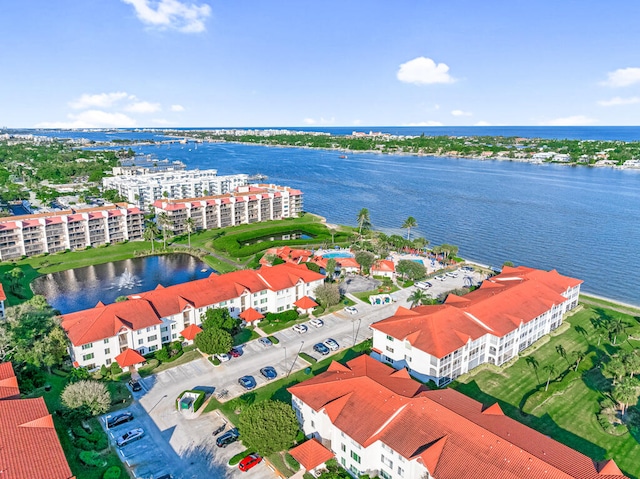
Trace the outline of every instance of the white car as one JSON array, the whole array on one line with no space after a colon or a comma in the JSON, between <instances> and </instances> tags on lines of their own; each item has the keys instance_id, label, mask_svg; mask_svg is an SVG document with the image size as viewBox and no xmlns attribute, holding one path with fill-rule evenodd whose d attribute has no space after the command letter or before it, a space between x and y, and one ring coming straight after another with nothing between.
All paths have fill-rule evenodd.
<instances>
[{"instance_id":1,"label":"white car","mask_svg":"<svg viewBox=\"0 0 640 479\"><path fill-rule=\"evenodd\" d=\"M438 281L443 281L447 278L443 275L439 275L434 278L440 280Z\"/></svg>"},{"instance_id":2,"label":"white car","mask_svg":"<svg viewBox=\"0 0 640 479\"><path fill-rule=\"evenodd\" d=\"M339 344L334 339L330 338L328 338L328 339L324 341L324 345L332 351L335 351L339 349Z\"/></svg>"},{"instance_id":3,"label":"white car","mask_svg":"<svg viewBox=\"0 0 640 479\"><path fill-rule=\"evenodd\" d=\"M320 319L315 318L315 319L310 320L309 323L310 324L315 327L318 328L322 327L324 324L324 322Z\"/></svg>"},{"instance_id":4,"label":"white car","mask_svg":"<svg viewBox=\"0 0 640 479\"><path fill-rule=\"evenodd\" d=\"M141 428L136 428L129 431L120 437L116 440L116 444L118 447L122 447L132 442L136 441L140 439L144 436L144 430Z\"/></svg>"},{"instance_id":5,"label":"white car","mask_svg":"<svg viewBox=\"0 0 640 479\"><path fill-rule=\"evenodd\" d=\"M226 362L230 360L231 358L228 354L224 353L222 354L216 354L215 357L221 362Z\"/></svg>"},{"instance_id":6,"label":"white car","mask_svg":"<svg viewBox=\"0 0 640 479\"><path fill-rule=\"evenodd\" d=\"M358 312L357 308L354 306L348 306L343 309L350 314L357 314Z\"/></svg>"},{"instance_id":7,"label":"white car","mask_svg":"<svg viewBox=\"0 0 640 479\"><path fill-rule=\"evenodd\" d=\"M293 330L299 333L300 334L302 334L306 332L308 328L305 325L301 324L295 324L297 325L293 326Z\"/></svg>"},{"instance_id":8,"label":"white car","mask_svg":"<svg viewBox=\"0 0 640 479\"><path fill-rule=\"evenodd\" d=\"M458 273L454 271L455 272L448 272L447 271L446 276L455 278L456 277L458 276Z\"/></svg>"}]
</instances>

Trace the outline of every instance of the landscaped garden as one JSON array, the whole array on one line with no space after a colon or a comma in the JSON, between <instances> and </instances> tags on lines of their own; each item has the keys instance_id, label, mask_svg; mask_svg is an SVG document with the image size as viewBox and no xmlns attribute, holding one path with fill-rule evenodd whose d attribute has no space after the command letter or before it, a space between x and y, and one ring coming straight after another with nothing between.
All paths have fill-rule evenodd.
<instances>
[{"instance_id":1,"label":"landscaped garden","mask_svg":"<svg viewBox=\"0 0 640 479\"><path fill-rule=\"evenodd\" d=\"M584 306L566 320L564 325L546 339L542 338L508 367L482 366L459 378L452 387L486 404L498 401L506 414L596 460L613 458L621 469L632 477L640 478L640 406L638 402L640 387L637 376L640 372L640 310L633 316L601 307Z\"/></svg>"}]
</instances>

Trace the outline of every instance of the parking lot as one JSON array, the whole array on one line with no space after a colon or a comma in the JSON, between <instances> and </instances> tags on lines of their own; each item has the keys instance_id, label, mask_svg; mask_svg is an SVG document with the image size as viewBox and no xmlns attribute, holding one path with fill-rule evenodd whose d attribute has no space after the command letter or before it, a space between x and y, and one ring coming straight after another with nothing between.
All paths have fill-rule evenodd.
<instances>
[{"instance_id":1,"label":"parking lot","mask_svg":"<svg viewBox=\"0 0 640 479\"><path fill-rule=\"evenodd\" d=\"M356 314L350 314L343 310L323 317L324 326L317 328L307 323L307 332L299 333L289 328L274 334L280 341L278 345L265 346L256 340L241 346L242 357L234 358L215 367L204 357L141 379L142 391L133 393L135 401L127 410L133 413L135 420L107 430L112 442L133 428L141 427L145 433L142 439L117 449L120 456L138 478L155 479L169 472L174 479L192 479L205 477L226 478L238 477L255 478L277 477L264 462L247 472L227 466L228 459L244 449L239 441L224 448L217 448L212 432L224 421L216 412L191 417L176 410L175 400L183 390L200 389L225 401L247 392L237 381L241 376L252 375L259 387L269 381L258 372L265 366L275 367L279 378L308 366L307 362L298 357L298 352L304 352L317 359L325 357L312 349L314 345L329 338L336 340L342 350L371 336L370 324L393 315L399 305L408 307L406 299L416 288L408 288L392 294L396 303L380 306L358 303ZM464 274L456 278L448 277L443 281L429 280L434 285L426 292L436 296L442 292L464 286ZM474 273L473 279L476 283L481 280L480 274Z\"/></svg>"}]
</instances>

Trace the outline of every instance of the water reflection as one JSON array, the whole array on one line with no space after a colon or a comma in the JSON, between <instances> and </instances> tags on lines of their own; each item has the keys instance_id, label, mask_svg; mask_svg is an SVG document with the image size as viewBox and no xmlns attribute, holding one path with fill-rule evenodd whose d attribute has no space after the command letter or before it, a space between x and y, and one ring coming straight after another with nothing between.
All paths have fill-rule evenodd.
<instances>
[{"instance_id":1,"label":"water reflection","mask_svg":"<svg viewBox=\"0 0 640 479\"><path fill-rule=\"evenodd\" d=\"M210 267L198 259L186 254L173 254L130 259L63 271L42 276L33 281L31 286L34 293L44 295L52 306L63 314L93 307L100 301L106 304L114 302L117 297L155 289L158 284L168 286L207 277L214 271Z\"/></svg>"}]
</instances>

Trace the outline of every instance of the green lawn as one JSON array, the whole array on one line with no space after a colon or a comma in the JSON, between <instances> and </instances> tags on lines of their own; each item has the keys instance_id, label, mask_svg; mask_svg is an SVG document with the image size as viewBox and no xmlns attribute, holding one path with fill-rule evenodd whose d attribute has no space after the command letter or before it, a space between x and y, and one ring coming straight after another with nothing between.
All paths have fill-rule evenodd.
<instances>
[{"instance_id":1,"label":"green lawn","mask_svg":"<svg viewBox=\"0 0 640 479\"><path fill-rule=\"evenodd\" d=\"M613 346L606 336L602 337L595 329L592 319L608 319L619 316L631 326L625 333L640 336L640 323L634 317L601 308L585 307L568 319L568 327L534 351L505 368L483 366L458 379L452 387L486 404L498 401L508 415L596 460L614 458L619 467L632 477L640 479L640 438L635 438L628 433L618 437L606 433L598 423L595 413L599 410L598 401L603 398L610 388L611 381L605 377L597 366L602 358L619 350L627 350L638 346L637 342L631 343L624 334L618 340L617 346ZM562 374L574 363L570 354L575 351L584 351L587 357L581 362L577 373ZM557 368L561 381L552 381L548 392L543 392L548 373L544 368L552 364ZM567 361L561 357L557 349L560 344L567 351ZM536 370L527 358L534 358L538 365Z\"/></svg>"},{"instance_id":2,"label":"green lawn","mask_svg":"<svg viewBox=\"0 0 640 479\"><path fill-rule=\"evenodd\" d=\"M359 299L364 302L369 303L369 297L373 295L386 294L391 294L401 289L395 284L390 287L385 287L377 288L373 290L363 292L353 293L353 295Z\"/></svg>"}]
</instances>

